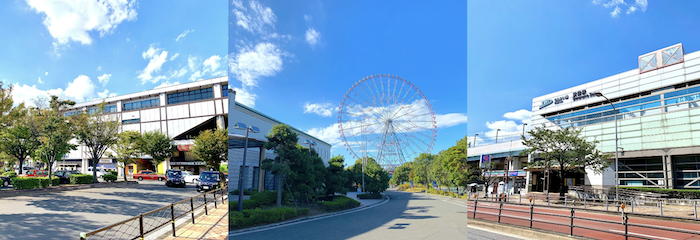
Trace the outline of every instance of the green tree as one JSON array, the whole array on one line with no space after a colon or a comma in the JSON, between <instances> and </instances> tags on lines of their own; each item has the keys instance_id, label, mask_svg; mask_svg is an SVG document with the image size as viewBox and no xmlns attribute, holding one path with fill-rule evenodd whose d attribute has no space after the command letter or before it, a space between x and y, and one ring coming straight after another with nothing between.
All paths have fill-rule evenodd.
<instances>
[{"instance_id":1,"label":"green tree","mask_svg":"<svg viewBox=\"0 0 700 240\"><path fill-rule=\"evenodd\" d=\"M414 181L424 183L427 189L430 185L431 175L431 164L435 157L433 155L426 153L422 153L414 159L413 164L414 172L415 176L414 177Z\"/></svg>"},{"instance_id":2,"label":"green tree","mask_svg":"<svg viewBox=\"0 0 700 240\"><path fill-rule=\"evenodd\" d=\"M49 104L49 108L42 109L40 122L41 130L39 138L40 144L39 148L32 154L32 159L40 159L47 164L47 168L49 172L49 179L52 179L52 173L53 165L56 161L61 160L63 156L73 150L77 149L77 145L69 143L74 137L75 126L71 118L67 117L62 114L61 110L67 106L73 106L76 102L68 100L59 100L57 96L52 96Z\"/></svg>"},{"instance_id":3,"label":"green tree","mask_svg":"<svg viewBox=\"0 0 700 240\"><path fill-rule=\"evenodd\" d=\"M156 166L163 162L168 158L172 157L175 147L172 143L172 139L166 135L159 131L155 130L143 134L139 143L141 152L148 155L152 157L152 163Z\"/></svg>"},{"instance_id":4,"label":"green tree","mask_svg":"<svg viewBox=\"0 0 700 240\"><path fill-rule=\"evenodd\" d=\"M93 166L93 181L98 183L97 176L97 165L109 147L113 146L118 141L119 133L120 123L116 114L111 114L105 113L105 102L103 102L97 106L97 111L90 113L86 111L72 116L75 123L75 135L80 143L85 146L86 151L85 152L88 156L90 161L90 165Z\"/></svg>"},{"instance_id":5,"label":"green tree","mask_svg":"<svg viewBox=\"0 0 700 240\"><path fill-rule=\"evenodd\" d=\"M561 184L559 190L560 196L564 196L569 188L564 184L566 173L573 172L578 172L585 173L585 169L590 169L597 173L601 173L610 166L611 162L609 158L613 155L609 154L603 154L595 148L598 141L588 142L585 138L580 136L581 129L567 128L554 130L545 128L544 125L528 132L532 138L528 139L522 136L523 144L528 147L521 155L537 154L546 160L531 162L527 167L546 167L553 166L557 169Z\"/></svg>"},{"instance_id":6,"label":"green tree","mask_svg":"<svg viewBox=\"0 0 700 240\"><path fill-rule=\"evenodd\" d=\"M8 114L8 125L0 130L0 150L8 156L19 162L20 166L19 170L19 174L22 174L22 166L26 158L32 154L40 145L39 138L40 133L37 118L38 112L33 109L28 109L24 107L24 103L21 103Z\"/></svg>"},{"instance_id":7,"label":"green tree","mask_svg":"<svg viewBox=\"0 0 700 240\"><path fill-rule=\"evenodd\" d=\"M268 150L273 150L276 155L274 159L264 159L262 168L265 170L270 171L277 177L277 206L281 208L281 203L283 187L284 185L282 176L292 174L289 164L300 159L300 152L297 148L298 134L292 131L288 125L282 124L274 125L272 129L266 136L268 142L264 143L264 148Z\"/></svg>"},{"instance_id":8,"label":"green tree","mask_svg":"<svg viewBox=\"0 0 700 240\"><path fill-rule=\"evenodd\" d=\"M126 174L126 166L131 163L135 163L134 159L139 156L139 148L138 143L141 136L140 132L132 131L125 131L118 134L118 139L111 147L112 153L108 153L109 156L114 159L123 166L124 172L124 181L127 181Z\"/></svg>"},{"instance_id":9,"label":"green tree","mask_svg":"<svg viewBox=\"0 0 700 240\"><path fill-rule=\"evenodd\" d=\"M380 193L386 190L389 186L389 176L387 172L372 158L366 158L367 165L364 172L365 179L365 191L371 193ZM352 172L352 180L355 186L362 185L362 159L357 159L354 165L353 165L348 169L351 174Z\"/></svg>"},{"instance_id":10,"label":"green tree","mask_svg":"<svg viewBox=\"0 0 700 240\"><path fill-rule=\"evenodd\" d=\"M313 191L315 197L316 190L323 188L323 183L325 180L325 172L326 170L323 161L313 149L309 150L310 149L298 144L296 146L298 152L296 161L292 161L288 164L291 172L286 177L285 181L293 190L295 199L305 199L308 205L309 193Z\"/></svg>"},{"instance_id":11,"label":"green tree","mask_svg":"<svg viewBox=\"0 0 700 240\"><path fill-rule=\"evenodd\" d=\"M4 86L2 81L0 81L0 128L7 128L10 124L11 117L10 114L14 104L12 97L12 85L8 86Z\"/></svg>"},{"instance_id":12,"label":"green tree","mask_svg":"<svg viewBox=\"0 0 700 240\"><path fill-rule=\"evenodd\" d=\"M431 162L430 175L436 182L438 186L438 190L442 186L446 186L449 188L453 183L449 177L449 173L445 167L442 162L445 160L442 152L439 154L434 156L434 160Z\"/></svg>"},{"instance_id":13,"label":"green tree","mask_svg":"<svg viewBox=\"0 0 700 240\"><path fill-rule=\"evenodd\" d=\"M404 183L405 182L409 182L410 180L410 176L409 176L412 170L412 162L405 162L405 163L398 167L396 169L393 174L392 178L390 180L390 184L396 185L400 185Z\"/></svg>"},{"instance_id":14,"label":"green tree","mask_svg":"<svg viewBox=\"0 0 700 240\"><path fill-rule=\"evenodd\" d=\"M468 145L467 140L467 135L462 140L457 141L456 145L440 153L442 160L441 162L443 166L447 171L449 180L456 186L466 188L468 183L468 182L478 180L481 176L480 172L473 172L477 170L467 164L467 149Z\"/></svg>"},{"instance_id":15,"label":"green tree","mask_svg":"<svg viewBox=\"0 0 700 240\"><path fill-rule=\"evenodd\" d=\"M326 176L325 188L327 196L332 196L336 194L334 193L339 193L345 195L348 191L347 185L348 179L346 172L344 170L344 157L341 155L337 155L329 160L329 166L327 167Z\"/></svg>"},{"instance_id":16,"label":"green tree","mask_svg":"<svg viewBox=\"0 0 700 240\"><path fill-rule=\"evenodd\" d=\"M227 160L228 146L228 129L217 129L215 130L206 130L200 133L195 139L193 152L197 159L206 162L208 168L216 169L220 169L221 162Z\"/></svg>"}]
</instances>

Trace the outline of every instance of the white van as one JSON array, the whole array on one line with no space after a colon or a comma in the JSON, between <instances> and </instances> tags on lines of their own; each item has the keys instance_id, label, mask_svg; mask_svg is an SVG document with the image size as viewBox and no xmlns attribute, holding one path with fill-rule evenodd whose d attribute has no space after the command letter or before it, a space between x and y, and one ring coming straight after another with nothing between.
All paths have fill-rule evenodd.
<instances>
[{"instance_id":1,"label":"white van","mask_svg":"<svg viewBox=\"0 0 700 240\"><path fill-rule=\"evenodd\" d=\"M105 170L103 168L99 167L97 167L96 172L96 174L98 178L102 178L103 176L103 175L107 174ZM93 167L88 167L88 171L84 174L91 175L93 174Z\"/></svg>"}]
</instances>

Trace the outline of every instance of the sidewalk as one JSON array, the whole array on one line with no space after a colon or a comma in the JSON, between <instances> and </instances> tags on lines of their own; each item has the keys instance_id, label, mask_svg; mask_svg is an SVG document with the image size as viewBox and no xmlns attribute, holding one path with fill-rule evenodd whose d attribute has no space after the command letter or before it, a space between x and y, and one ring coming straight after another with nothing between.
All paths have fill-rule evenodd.
<instances>
[{"instance_id":1,"label":"sidewalk","mask_svg":"<svg viewBox=\"0 0 700 240\"><path fill-rule=\"evenodd\" d=\"M163 240L186 240L195 239L228 240L228 234L229 230L228 223L229 210L227 200L224 204L215 209L209 209L209 215L196 217L194 225L189 221L176 229L176 237L173 237L171 232L165 236L158 239Z\"/></svg>"},{"instance_id":2,"label":"sidewalk","mask_svg":"<svg viewBox=\"0 0 700 240\"><path fill-rule=\"evenodd\" d=\"M350 198L354 199L360 202L361 204L361 206L367 206L375 204L384 200L385 199L358 199L357 196L357 192L348 192L346 196Z\"/></svg>"}]
</instances>

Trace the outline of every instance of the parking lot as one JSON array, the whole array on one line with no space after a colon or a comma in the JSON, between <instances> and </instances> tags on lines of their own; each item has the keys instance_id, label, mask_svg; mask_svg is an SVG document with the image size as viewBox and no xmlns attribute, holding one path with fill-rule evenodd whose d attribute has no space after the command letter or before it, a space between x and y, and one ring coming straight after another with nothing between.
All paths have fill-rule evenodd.
<instances>
[{"instance_id":1,"label":"parking lot","mask_svg":"<svg viewBox=\"0 0 700 240\"><path fill-rule=\"evenodd\" d=\"M138 215L199 194L193 184L188 184L186 188L174 188L166 187L165 182L145 180L135 184L118 185L114 187L94 188L67 191L47 192L29 192L20 196L4 197L0 199L0 239L78 239L80 232L88 232Z\"/></svg>"}]
</instances>

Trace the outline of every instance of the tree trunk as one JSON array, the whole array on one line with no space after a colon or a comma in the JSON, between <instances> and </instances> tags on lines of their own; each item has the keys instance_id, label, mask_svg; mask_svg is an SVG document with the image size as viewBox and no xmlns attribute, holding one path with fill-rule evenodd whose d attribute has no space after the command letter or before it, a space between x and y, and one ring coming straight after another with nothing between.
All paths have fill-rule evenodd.
<instances>
[{"instance_id":1,"label":"tree trunk","mask_svg":"<svg viewBox=\"0 0 700 240\"><path fill-rule=\"evenodd\" d=\"M93 183L97 183L98 182L96 174L97 165L97 161L93 159L91 160L93 167L93 174L94 180L93 178Z\"/></svg>"},{"instance_id":2,"label":"tree trunk","mask_svg":"<svg viewBox=\"0 0 700 240\"><path fill-rule=\"evenodd\" d=\"M124 181L127 182L127 175L126 168L126 164L125 162L123 169L123 173Z\"/></svg>"},{"instance_id":3,"label":"tree trunk","mask_svg":"<svg viewBox=\"0 0 700 240\"><path fill-rule=\"evenodd\" d=\"M564 196L567 192L568 194L568 187L566 186L565 177L564 173L566 173L562 170L560 170L560 192L559 196Z\"/></svg>"},{"instance_id":4,"label":"tree trunk","mask_svg":"<svg viewBox=\"0 0 700 240\"><path fill-rule=\"evenodd\" d=\"M282 190L282 180L280 174L278 174L277 177L277 184L278 182L277 191L277 207L281 207Z\"/></svg>"},{"instance_id":5,"label":"tree trunk","mask_svg":"<svg viewBox=\"0 0 700 240\"><path fill-rule=\"evenodd\" d=\"M23 169L22 169L23 167L24 159L19 159L20 164L19 167L19 173L18 173L19 175L23 174Z\"/></svg>"}]
</instances>

